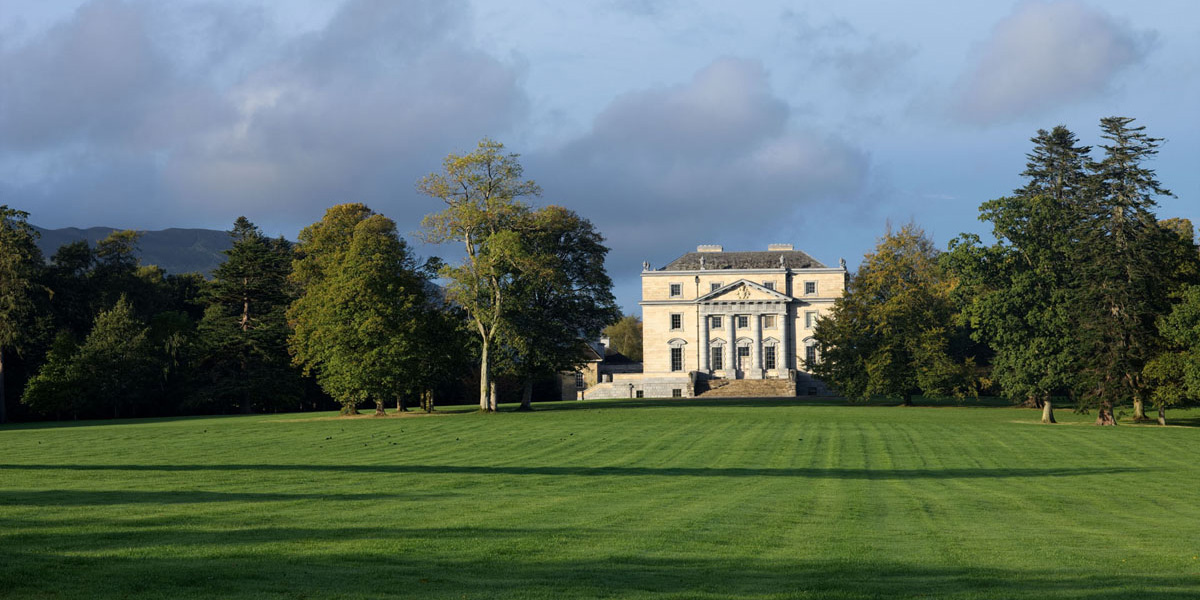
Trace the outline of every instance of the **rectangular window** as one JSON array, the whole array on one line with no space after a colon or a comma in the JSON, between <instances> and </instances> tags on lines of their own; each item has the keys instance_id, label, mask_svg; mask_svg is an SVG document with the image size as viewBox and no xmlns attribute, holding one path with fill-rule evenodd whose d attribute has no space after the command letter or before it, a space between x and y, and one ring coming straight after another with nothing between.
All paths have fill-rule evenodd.
<instances>
[{"instance_id":1,"label":"rectangular window","mask_svg":"<svg viewBox=\"0 0 1200 600\"><path fill-rule=\"evenodd\" d=\"M682 389L678 388L673 388L672 391L672 397L675 398L681 398L682 396Z\"/></svg>"},{"instance_id":2,"label":"rectangular window","mask_svg":"<svg viewBox=\"0 0 1200 600\"><path fill-rule=\"evenodd\" d=\"M682 296L682 284L676 283L671 283L669 289L671 298L677 298Z\"/></svg>"},{"instance_id":3,"label":"rectangular window","mask_svg":"<svg viewBox=\"0 0 1200 600\"><path fill-rule=\"evenodd\" d=\"M815 325L817 315L817 311L805 311L805 328L812 329Z\"/></svg>"},{"instance_id":4,"label":"rectangular window","mask_svg":"<svg viewBox=\"0 0 1200 600\"><path fill-rule=\"evenodd\" d=\"M676 372L683 371L683 349L679 347L672 347L670 353L671 367L671 371Z\"/></svg>"},{"instance_id":5,"label":"rectangular window","mask_svg":"<svg viewBox=\"0 0 1200 600\"><path fill-rule=\"evenodd\" d=\"M671 330L680 330L683 328L682 319L682 313L670 313L670 326Z\"/></svg>"},{"instance_id":6,"label":"rectangular window","mask_svg":"<svg viewBox=\"0 0 1200 600\"><path fill-rule=\"evenodd\" d=\"M804 295L813 295L817 293L817 281L804 281Z\"/></svg>"},{"instance_id":7,"label":"rectangular window","mask_svg":"<svg viewBox=\"0 0 1200 600\"><path fill-rule=\"evenodd\" d=\"M722 347L719 346L711 348L711 368L714 370L724 370L723 359L723 352Z\"/></svg>"},{"instance_id":8,"label":"rectangular window","mask_svg":"<svg viewBox=\"0 0 1200 600\"><path fill-rule=\"evenodd\" d=\"M808 345L805 349L805 359L806 367L810 367L816 364L817 358L817 349L815 345Z\"/></svg>"},{"instance_id":9,"label":"rectangular window","mask_svg":"<svg viewBox=\"0 0 1200 600\"><path fill-rule=\"evenodd\" d=\"M772 329L776 328L776 315L763 315L762 320L763 328L768 329Z\"/></svg>"},{"instance_id":10,"label":"rectangular window","mask_svg":"<svg viewBox=\"0 0 1200 600\"><path fill-rule=\"evenodd\" d=\"M642 390L636 390L635 393L635 397L638 398L644 398L644 391Z\"/></svg>"},{"instance_id":11,"label":"rectangular window","mask_svg":"<svg viewBox=\"0 0 1200 600\"><path fill-rule=\"evenodd\" d=\"M745 315L739 315L735 318L737 318L737 327L741 329L748 328L749 324L749 317Z\"/></svg>"},{"instance_id":12,"label":"rectangular window","mask_svg":"<svg viewBox=\"0 0 1200 600\"><path fill-rule=\"evenodd\" d=\"M714 283L710 283L710 292L715 291L721 288L722 287L722 283L718 282L712 282Z\"/></svg>"},{"instance_id":13,"label":"rectangular window","mask_svg":"<svg viewBox=\"0 0 1200 600\"><path fill-rule=\"evenodd\" d=\"M576 387L581 389L585 387L585 383L584 374L580 371L575 371L575 383Z\"/></svg>"},{"instance_id":14,"label":"rectangular window","mask_svg":"<svg viewBox=\"0 0 1200 600\"><path fill-rule=\"evenodd\" d=\"M770 290L774 290L775 288L775 282L773 281L765 281L762 286Z\"/></svg>"},{"instance_id":15,"label":"rectangular window","mask_svg":"<svg viewBox=\"0 0 1200 600\"><path fill-rule=\"evenodd\" d=\"M711 316L711 327L714 329L721 329L723 326L723 321L722 316Z\"/></svg>"},{"instance_id":16,"label":"rectangular window","mask_svg":"<svg viewBox=\"0 0 1200 600\"><path fill-rule=\"evenodd\" d=\"M763 363L765 369L772 370L776 369L776 346L764 346L764 359Z\"/></svg>"}]
</instances>

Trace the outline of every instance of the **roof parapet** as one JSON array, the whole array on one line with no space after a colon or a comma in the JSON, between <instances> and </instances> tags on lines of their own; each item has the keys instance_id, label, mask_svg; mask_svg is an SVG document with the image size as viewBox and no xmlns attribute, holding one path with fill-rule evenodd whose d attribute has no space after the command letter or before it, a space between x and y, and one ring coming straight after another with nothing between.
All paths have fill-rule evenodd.
<instances>
[{"instance_id":1,"label":"roof parapet","mask_svg":"<svg viewBox=\"0 0 1200 600\"><path fill-rule=\"evenodd\" d=\"M697 246L697 252L705 253L706 252L723 252L723 246L714 244L704 244Z\"/></svg>"},{"instance_id":2,"label":"roof parapet","mask_svg":"<svg viewBox=\"0 0 1200 600\"><path fill-rule=\"evenodd\" d=\"M768 245L767 251L794 251L793 244L773 243Z\"/></svg>"}]
</instances>

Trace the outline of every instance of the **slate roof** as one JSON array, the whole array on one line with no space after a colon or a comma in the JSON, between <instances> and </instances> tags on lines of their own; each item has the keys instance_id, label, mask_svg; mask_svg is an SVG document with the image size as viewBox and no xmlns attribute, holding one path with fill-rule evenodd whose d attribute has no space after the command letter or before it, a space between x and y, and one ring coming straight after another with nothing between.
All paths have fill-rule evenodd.
<instances>
[{"instance_id":1,"label":"slate roof","mask_svg":"<svg viewBox=\"0 0 1200 600\"><path fill-rule=\"evenodd\" d=\"M606 355L603 362L608 365L623 365L638 364L630 358L623 354L610 348L606 348Z\"/></svg>"},{"instance_id":2,"label":"slate roof","mask_svg":"<svg viewBox=\"0 0 1200 600\"><path fill-rule=\"evenodd\" d=\"M755 251L733 252L688 252L658 270L669 271L688 271L700 269L700 258L704 258L704 270L737 269L769 269L780 268L780 257L783 257L785 266L792 269L815 268L825 268L826 266L803 251L794 250L790 251Z\"/></svg>"}]
</instances>

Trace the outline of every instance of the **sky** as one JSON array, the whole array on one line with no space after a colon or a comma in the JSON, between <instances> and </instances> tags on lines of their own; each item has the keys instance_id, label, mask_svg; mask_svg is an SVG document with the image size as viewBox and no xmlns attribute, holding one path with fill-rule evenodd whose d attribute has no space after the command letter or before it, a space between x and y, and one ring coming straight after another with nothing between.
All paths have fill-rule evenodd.
<instances>
[{"instance_id":1,"label":"sky","mask_svg":"<svg viewBox=\"0 0 1200 600\"><path fill-rule=\"evenodd\" d=\"M612 248L606 265L622 308L637 315L642 261L657 268L701 244L722 244L726 250L762 250L770 243L791 243L830 266L845 258L853 270L889 226L916 222L942 247L961 232L988 234L977 207L1020 186L1029 140L1038 130L1066 124L1087 145L1100 145L1099 119L1127 115L1165 142L1151 166L1175 196L1160 198L1160 216L1200 219L1200 116L1200 4L1190 0L1024 0L805 1L599 0L584 3L543 0L174 0L3 0L0 17L0 203L31 212L31 222L44 227L227 228L242 214L271 234L292 238L334 204L359 201L392 218L419 254L456 258L457 247L422 245L416 238L422 217L444 206L414 189L418 177L438 170L446 154L469 152L484 136L504 143L544 191L534 205L564 205L593 222Z\"/></svg>"}]
</instances>

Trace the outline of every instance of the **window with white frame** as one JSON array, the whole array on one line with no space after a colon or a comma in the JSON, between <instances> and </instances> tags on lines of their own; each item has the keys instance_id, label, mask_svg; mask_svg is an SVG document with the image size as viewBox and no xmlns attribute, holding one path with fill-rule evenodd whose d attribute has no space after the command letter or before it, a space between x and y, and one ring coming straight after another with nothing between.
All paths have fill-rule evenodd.
<instances>
[{"instance_id":1,"label":"window with white frame","mask_svg":"<svg viewBox=\"0 0 1200 600\"><path fill-rule=\"evenodd\" d=\"M816 345L811 343L805 346L805 364L809 369L817 363L817 349Z\"/></svg>"},{"instance_id":2,"label":"window with white frame","mask_svg":"<svg viewBox=\"0 0 1200 600\"><path fill-rule=\"evenodd\" d=\"M675 398L681 398L682 396L682 389L680 388L673 388L672 391L672 397Z\"/></svg>"},{"instance_id":3,"label":"window with white frame","mask_svg":"<svg viewBox=\"0 0 1200 600\"><path fill-rule=\"evenodd\" d=\"M817 293L817 281L804 281L804 295L813 295Z\"/></svg>"},{"instance_id":4,"label":"window with white frame","mask_svg":"<svg viewBox=\"0 0 1200 600\"><path fill-rule=\"evenodd\" d=\"M676 372L683 371L684 367L683 358L683 347L672 347L670 350L671 372Z\"/></svg>"},{"instance_id":5,"label":"window with white frame","mask_svg":"<svg viewBox=\"0 0 1200 600\"><path fill-rule=\"evenodd\" d=\"M670 313L670 330L681 330L683 327L682 317L683 319L682 313Z\"/></svg>"},{"instance_id":6,"label":"window with white frame","mask_svg":"<svg viewBox=\"0 0 1200 600\"><path fill-rule=\"evenodd\" d=\"M682 296L682 284L678 283L671 283L669 286L669 294L671 298L677 298Z\"/></svg>"},{"instance_id":7,"label":"window with white frame","mask_svg":"<svg viewBox=\"0 0 1200 600\"><path fill-rule=\"evenodd\" d=\"M716 329L721 329L723 326L723 320L722 316L718 315L710 316L711 322L711 328Z\"/></svg>"},{"instance_id":8,"label":"window with white frame","mask_svg":"<svg viewBox=\"0 0 1200 600\"><path fill-rule=\"evenodd\" d=\"M719 282L714 282L710 283L710 292L716 291L722 287L723 287L723 284Z\"/></svg>"},{"instance_id":9,"label":"window with white frame","mask_svg":"<svg viewBox=\"0 0 1200 600\"><path fill-rule=\"evenodd\" d=\"M810 329L814 327L818 313L815 311L805 311L805 327Z\"/></svg>"},{"instance_id":10,"label":"window with white frame","mask_svg":"<svg viewBox=\"0 0 1200 600\"><path fill-rule=\"evenodd\" d=\"M770 290L774 290L775 288L775 282L773 281L765 281L761 284L764 285L762 286Z\"/></svg>"},{"instance_id":11,"label":"window with white frame","mask_svg":"<svg viewBox=\"0 0 1200 600\"><path fill-rule=\"evenodd\" d=\"M764 347L763 365L765 369L770 370L776 369L776 353L777 349L775 345L769 345Z\"/></svg>"},{"instance_id":12,"label":"window with white frame","mask_svg":"<svg viewBox=\"0 0 1200 600\"><path fill-rule=\"evenodd\" d=\"M723 346L713 346L711 349L711 360L710 365L713 370L724 370L723 357Z\"/></svg>"},{"instance_id":13,"label":"window with white frame","mask_svg":"<svg viewBox=\"0 0 1200 600\"><path fill-rule=\"evenodd\" d=\"M748 315L736 315L737 323L737 327L740 329L744 329L749 327L749 319Z\"/></svg>"},{"instance_id":14,"label":"window with white frame","mask_svg":"<svg viewBox=\"0 0 1200 600\"><path fill-rule=\"evenodd\" d=\"M580 371L575 371L575 387L581 389L585 387L585 382L584 373Z\"/></svg>"},{"instance_id":15,"label":"window with white frame","mask_svg":"<svg viewBox=\"0 0 1200 600\"><path fill-rule=\"evenodd\" d=\"M763 315L762 320L762 324L763 328L768 329L773 329L777 327L776 315Z\"/></svg>"}]
</instances>

